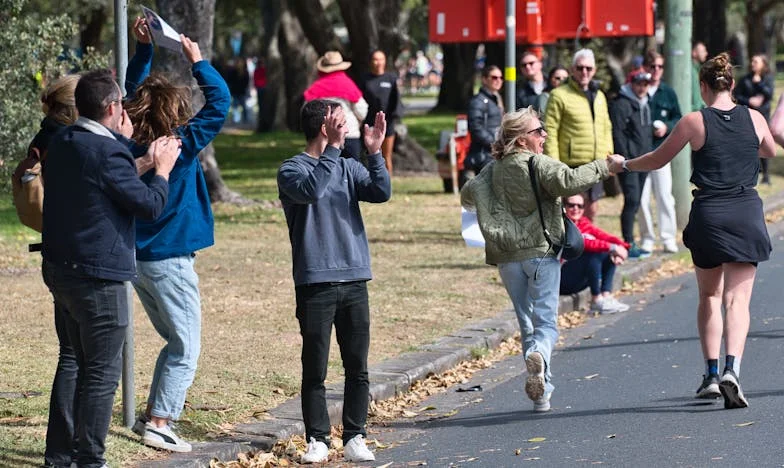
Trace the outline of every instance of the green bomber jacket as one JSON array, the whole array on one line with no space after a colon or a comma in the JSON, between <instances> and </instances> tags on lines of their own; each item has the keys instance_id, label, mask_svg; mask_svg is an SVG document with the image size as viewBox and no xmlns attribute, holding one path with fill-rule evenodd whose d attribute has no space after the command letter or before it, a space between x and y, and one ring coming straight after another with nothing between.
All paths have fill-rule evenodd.
<instances>
[{"instance_id":1,"label":"green bomber jacket","mask_svg":"<svg viewBox=\"0 0 784 468\"><path fill-rule=\"evenodd\" d=\"M529 175L528 160L533 157L545 223L553 238L563 237L562 207L561 198L583 192L609 175L606 161L598 160L574 168L547 156L525 151L519 151L508 155L487 165L477 176L467 182L461 190L461 203L467 210L476 211L480 229L485 239L486 263L493 265L556 254L550 250L543 232Z\"/></svg>"}]
</instances>

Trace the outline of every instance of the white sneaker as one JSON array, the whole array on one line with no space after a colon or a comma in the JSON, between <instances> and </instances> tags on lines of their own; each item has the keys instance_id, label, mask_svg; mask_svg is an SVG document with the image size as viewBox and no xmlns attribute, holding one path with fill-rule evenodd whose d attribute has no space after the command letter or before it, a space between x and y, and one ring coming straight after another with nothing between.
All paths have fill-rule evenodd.
<instances>
[{"instance_id":1,"label":"white sneaker","mask_svg":"<svg viewBox=\"0 0 784 468\"><path fill-rule=\"evenodd\" d=\"M374 461L376 456L368 449L363 435L359 434L349 440L344 447L344 458L348 461L357 462Z\"/></svg>"},{"instance_id":2,"label":"white sneaker","mask_svg":"<svg viewBox=\"0 0 784 468\"><path fill-rule=\"evenodd\" d=\"M630 306L629 306L618 301L612 296L604 296L591 304L590 311L602 314L612 314L629 310Z\"/></svg>"},{"instance_id":3,"label":"white sneaker","mask_svg":"<svg viewBox=\"0 0 784 468\"><path fill-rule=\"evenodd\" d=\"M668 240L670 241L665 241L663 246L663 250L668 253L675 253L679 251L679 249L677 243L673 240Z\"/></svg>"},{"instance_id":4,"label":"white sneaker","mask_svg":"<svg viewBox=\"0 0 784 468\"><path fill-rule=\"evenodd\" d=\"M192 446L177 436L169 425L159 427L151 422L145 423L145 430L142 439L142 444L152 447L177 452L191 452Z\"/></svg>"},{"instance_id":5,"label":"white sneaker","mask_svg":"<svg viewBox=\"0 0 784 468\"><path fill-rule=\"evenodd\" d=\"M131 429L132 431L140 436L144 436L145 427L146 423L150 421L144 413L140 413Z\"/></svg>"},{"instance_id":6,"label":"white sneaker","mask_svg":"<svg viewBox=\"0 0 784 468\"><path fill-rule=\"evenodd\" d=\"M301 463L305 464L326 462L328 458L329 452L327 445L323 442L319 441L312 437L311 437L307 447L307 451L301 458Z\"/></svg>"},{"instance_id":7,"label":"white sneaker","mask_svg":"<svg viewBox=\"0 0 784 468\"><path fill-rule=\"evenodd\" d=\"M641 244L640 245L640 249L649 252L653 252L654 248L654 241L650 240L643 240Z\"/></svg>"}]
</instances>

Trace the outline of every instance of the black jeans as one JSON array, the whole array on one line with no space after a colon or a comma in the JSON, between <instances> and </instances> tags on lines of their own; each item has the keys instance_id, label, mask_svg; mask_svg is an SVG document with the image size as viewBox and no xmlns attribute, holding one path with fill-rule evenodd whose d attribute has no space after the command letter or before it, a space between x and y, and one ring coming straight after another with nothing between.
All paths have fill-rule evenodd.
<instances>
[{"instance_id":1,"label":"black jeans","mask_svg":"<svg viewBox=\"0 0 784 468\"><path fill-rule=\"evenodd\" d=\"M560 293L562 295L578 293L589 286L592 295L597 296L604 292L611 292L612 288L616 265L611 261L609 253L585 252L576 259L568 261L563 264L561 272Z\"/></svg>"},{"instance_id":2,"label":"black jeans","mask_svg":"<svg viewBox=\"0 0 784 468\"><path fill-rule=\"evenodd\" d=\"M52 388L45 454L45 463L56 466L68 466L75 461L79 467L100 467L104 465L105 442L111 418L114 398L122 368L121 353L128 321L127 289L124 283L74 275L66 268L44 261L42 271L44 280L54 298L55 310L55 325L60 345L60 354Z\"/></svg>"},{"instance_id":3,"label":"black jeans","mask_svg":"<svg viewBox=\"0 0 784 468\"><path fill-rule=\"evenodd\" d=\"M366 435L365 429L369 400L369 382L367 364L370 337L369 328L370 324L367 285L365 281L340 283L321 283L296 287L297 316L303 341L301 358L302 370L301 402L307 441L312 437L326 443L330 434L330 422L326 402L324 381L327 374L331 332L334 323L345 372L343 421L343 441L346 442L358 434Z\"/></svg>"},{"instance_id":4,"label":"black jeans","mask_svg":"<svg viewBox=\"0 0 784 468\"><path fill-rule=\"evenodd\" d=\"M621 215L621 224L622 236L625 242L632 243L634 240L634 226L635 218L640 206L641 199L641 195L647 174L646 172L622 172L618 174L624 195L624 204Z\"/></svg>"}]
</instances>

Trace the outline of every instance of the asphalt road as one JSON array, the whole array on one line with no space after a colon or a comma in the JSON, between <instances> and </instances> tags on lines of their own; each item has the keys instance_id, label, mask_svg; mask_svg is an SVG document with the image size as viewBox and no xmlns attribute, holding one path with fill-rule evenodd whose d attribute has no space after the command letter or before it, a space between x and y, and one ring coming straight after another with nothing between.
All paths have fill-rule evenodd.
<instances>
[{"instance_id":1,"label":"asphalt road","mask_svg":"<svg viewBox=\"0 0 784 468\"><path fill-rule=\"evenodd\" d=\"M784 466L784 364L784 314L781 289L784 266L784 240L776 234L773 259L760 265L751 305L752 323L741 370L741 383L751 407L726 411L720 399L710 403L693 397L702 377L703 364L696 327L696 285L693 273L658 283L647 295L633 297L638 306L625 314L592 319L583 327L565 332L567 346L556 353L552 363L555 387L551 413L535 414L524 392L524 364L520 356L511 357L478 374L462 388L482 384L482 392L449 392L427 400L418 408L433 407L419 413L442 416L429 420L424 416L396 421L384 426L372 426L369 436L392 446L378 451L374 467L392 462L394 466L475 466L485 467L602 465L631 467L708 466L759 467Z\"/></svg>"}]
</instances>

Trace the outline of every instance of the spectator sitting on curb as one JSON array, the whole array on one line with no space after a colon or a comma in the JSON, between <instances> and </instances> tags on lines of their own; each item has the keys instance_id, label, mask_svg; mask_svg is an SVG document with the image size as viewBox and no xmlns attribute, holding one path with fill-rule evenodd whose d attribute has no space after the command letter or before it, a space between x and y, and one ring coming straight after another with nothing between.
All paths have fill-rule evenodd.
<instances>
[{"instance_id":1,"label":"spectator sitting on curb","mask_svg":"<svg viewBox=\"0 0 784 468\"><path fill-rule=\"evenodd\" d=\"M576 259L563 263L561 271L560 294L564 295L577 293L590 286L592 297L590 311L603 314L608 314L627 311L629 306L616 300L612 294L613 279L617 265L622 264L628 257L629 244L595 226L587 217L583 216L584 210L584 197L580 194L565 198L564 205L568 216L576 225L583 235L585 249L582 255Z\"/></svg>"}]
</instances>

